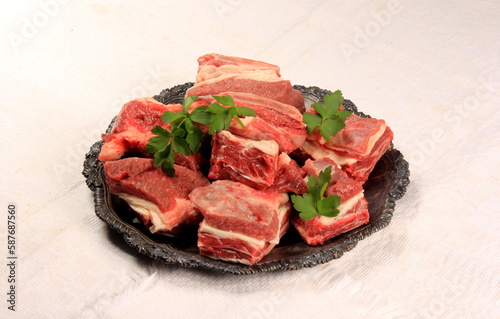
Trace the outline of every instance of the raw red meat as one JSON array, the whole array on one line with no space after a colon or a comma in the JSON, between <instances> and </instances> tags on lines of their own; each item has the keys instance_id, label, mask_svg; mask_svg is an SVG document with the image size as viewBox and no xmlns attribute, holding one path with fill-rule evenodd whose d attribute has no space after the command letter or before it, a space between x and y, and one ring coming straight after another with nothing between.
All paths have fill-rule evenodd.
<instances>
[{"instance_id":1,"label":"raw red meat","mask_svg":"<svg viewBox=\"0 0 500 319\"><path fill-rule=\"evenodd\" d=\"M339 195L344 202L364 191L362 182L354 180L346 174L346 172L341 169L339 165L329 158L323 158L316 160L307 160L302 168L306 175L309 176L313 175L318 177L320 172L331 166L332 170L330 184L326 191L326 195Z\"/></svg>"},{"instance_id":2,"label":"raw red meat","mask_svg":"<svg viewBox=\"0 0 500 319\"><path fill-rule=\"evenodd\" d=\"M161 118L164 112L168 110L176 113L182 110L182 104L173 104L165 105L151 98L139 98L126 103L122 108L117 117L110 133L102 136L104 142L98 159L103 162L120 159L128 152L137 152L142 153L146 156L151 156L145 152L148 141L154 134L150 131L157 125L166 129L170 129L170 125L163 122ZM187 156L180 154L175 154L175 163L194 169L198 169L203 160L201 154L194 154Z\"/></svg>"},{"instance_id":3,"label":"raw red meat","mask_svg":"<svg viewBox=\"0 0 500 319\"><path fill-rule=\"evenodd\" d=\"M164 112L168 110L167 106L151 98L139 98L126 103L122 108L115 121L110 133L102 136L104 142L98 160L105 161L120 159L126 152L133 150L145 151L149 138L153 136L151 129L157 125L161 126L167 129L169 126L160 120ZM176 113L183 108L180 104L172 104L169 108Z\"/></svg>"},{"instance_id":4,"label":"raw red meat","mask_svg":"<svg viewBox=\"0 0 500 319\"><path fill-rule=\"evenodd\" d=\"M302 95L299 91L294 89L289 81L278 78L270 78L266 73L266 77L259 74L226 74L213 79L206 80L197 84L191 88L187 90L186 96L195 95L201 96L204 95L217 95L226 92L239 92L250 93L274 100L280 102L294 106L300 111L305 111L304 99Z\"/></svg>"},{"instance_id":5,"label":"raw red meat","mask_svg":"<svg viewBox=\"0 0 500 319\"><path fill-rule=\"evenodd\" d=\"M290 81L284 80L280 77L279 68L275 65L259 61L215 54L207 54L198 59L199 66L195 85L186 91L186 96L195 95L201 96L208 95L217 95L224 92L237 92L250 93L294 106L301 112L305 112L305 106L302 94L297 90L293 89Z\"/></svg>"},{"instance_id":6,"label":"raw red meat","mask_svg":"<svg viewBox=\"0 0 500 319\"><path fill-rule=\"evenodd\" d=\"M302 121L302 114L295 107L253 94L236 92L223 92L218 95L230 95L234 100L237 106L250 108L256 111L256 117L246 117L242 120L245 125L245 130L234 120L228 131L237 135L254 140L273 140L277 142L280 148L280 152L290 153L299 147L305 142L307 134L304 123ZM216 103L215 99L209 103Z\"/></svg>"},{"instance_id":7,"label":"raw red meat","mask_svg":"<svg viewBox=\"0 0 500 319\"><path fill-rule=\"evenodd\" d=\"M388 148L393 137L391 129L386 125L385 121L372 118L362 118L353 114L345 120L346 127L333 137L329 143L317 132L307 138L306 142L301 147L301 151L313 159L326 158L331 158L338 164L352 177L361 181L366 181L375 165Z\"/></svg>"},{"instance_id":8,"label":"raw red meat","mask_svg":"<svg viewBox=\"0 0 500 319\"><path fill-rule=\"evenodd\" d=\"M244 117L239 119L246 126L243 129L237 121L232 120L228 131L238 136L257 141L264 140L274 140L278 145L280 152L288 152L288 150L293 150L297 148L297 146L279 130L263 119L259 117ZM304 141L305 143L305 136Z\"/></svg>"},{"instance_id":9,"label":"raw red meat","mask_svg":"<svg viewBox=\"0 0 500 319\"><path fill-rule=\"evenodd\" d=\"M343 171L338 166L335 162L330 159L320 159L315 161L307 160L303 168L308 175L313 175L318 176L321 171L332 165L332 175L330 183L326 191L326 195L337 195L341 197L341 203L338 208L340 212L336 217L317 216L310 220L306 221L300 218L298 214L292 216L291 221L303 239L310 245L314 245L323 244L326 240L351 230L361 225L365 224L369 221L369 217L367 201L364 197L364 191L362 187L362 182L352 179Z\"/></svg>"},{"instance_id":10,"label":"raw red meat","mask_svg":"<svg viewBox=\"0 0 500 319\"><path fill-rule=\"evenodd\" d=\"M259 61L237 57L227 56L213 53L204 55L198 58L198 64L199 64L196 82L197 83L226 74L236 74L258 72L273 74L279 77L280 75L280 70L278 66L271 64Z\"/></svg>"},{"instance_id":11,"label":"raw red meat","mask_svg":"<svg viewBox=\"0 0 500 319\"><path fill-rule=\"evenodd\" d=\"M153 159L131 157L115 161L109 161L104 164L105 179L111 193L116 195L126 201L152 233L174 234L180 231L185 225L195 225L201 221L201 216L188 197L189 193L195 188L208 185L210 181L202 174L184 167L175 165L176 177L170 177L163 173L161 169L153 166Z\"/></svg>"},{"instance_id":12,"label":"raw red meat","mask_svg":"<svg viewBox=\"0 0 500 319\"><path fill-rule=\"evenodd\" d=\"M315 217L308 221L304 221L299 217L294 215L291 220L292 223L306 243L310 245L317 245L322 244L329 239L351 230L369 222L369 216L367 202L365 198L360 198L359 200L346 203L347 208L339 207L342 210L338 217L324 217L326 216Z\"/></svg>"},{"instance_id":13,"label":"raw red meat","mask_svg":"<svg viewBox=\"0 0 500 319\"><path fill-rule=\"evenodd\" d=\"M211 167L208 176L211 179L228 179L240 182L252 187L259 189L263 189L272 185L277 172L278 164L279 149L276 141L255 141L237 136L227 131L222 131L213 135L212 140L212 152L210 161Z\"/></svg>"},{"instance_id":14,"label":"raw red meat","mask_svg":"<svg viewBox=\"0 0 500 319\"><path fill-rule=\"evenodd\" d=\"M275 191L281 193L289 193L302 194L308 191L307 188L306 183L304 180L305 173L300 166L285 153L281 153L278 158L278 164L277 172L272 185L265 189Z\"/></svg>"},{"instance_id":15,"label":"raw red meat","mask_svg":"<svg viewBox=\"0 0 500 319\"><path fill-rule=\"evenodd\" d=\"M198 245L200 249L200 254L214 258L234 262L249 264L255 263L262 259L279 241L280 237L287 231L291 205L287 194L255 189L240 183L231 181L215 181L211 185L197 188L188 195L192 202L200 211L204 217L198 232Z\"/></svg>"}]
</instances>

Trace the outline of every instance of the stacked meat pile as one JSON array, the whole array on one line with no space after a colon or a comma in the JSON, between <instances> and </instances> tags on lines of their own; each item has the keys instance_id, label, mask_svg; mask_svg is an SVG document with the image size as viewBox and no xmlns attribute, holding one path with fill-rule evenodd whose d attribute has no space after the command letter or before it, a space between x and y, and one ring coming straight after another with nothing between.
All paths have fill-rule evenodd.
<instances>
[{"instance_id":1,"label":"stacked meat pile","mask_svg":"<svg viewBox=\"0 0 500 319\"><path fill-rule=\"evenodd\" d=\"M392 139L392 132L383 120L361 118L353 114L346 119L346 127L328 142L317 131L309 136L302 119L305 108L301 93L293 88L290 82L281 78L279 68L271 64L247 59L211 54L198 58L199 67L195 85L187 91L186 96L197 95L198 99L190 108L218 102L211 96L232 96L236 105L253 109L257 117L240 117L246 128L241 127L234 119L228 130L215 133L210 140L210 156L205 159L198 153L187 156L179 154L175 156L176 177L169 177L158 167L153 166L153 161L146 151L147 142L153 135L151 129L158 125L168 130L171 126L160 120L165 111L179 112L183 107L179 104L164 105L150 98L136 99L124 105L110 133L103 136L104 143L99 159L104 162L106 180L111 192L126 201L152 233L179 235L185 226L198 225L198 243L200 254L218 259L246 264L256 263L268 254L287 231L290 221L309 245L321 244L331 238L368 222L369 215L362 187L376 163L388 148ZM302 194L308 191L306 183L310 175L316 176L330 165L333 173L325 195L339 195L341 199L338 217L317 216L307 221L301 219L292 207L288 194ZM210 167L207 176L201 173L200 167L207 160Z\"/></svg>"}]
</instances>

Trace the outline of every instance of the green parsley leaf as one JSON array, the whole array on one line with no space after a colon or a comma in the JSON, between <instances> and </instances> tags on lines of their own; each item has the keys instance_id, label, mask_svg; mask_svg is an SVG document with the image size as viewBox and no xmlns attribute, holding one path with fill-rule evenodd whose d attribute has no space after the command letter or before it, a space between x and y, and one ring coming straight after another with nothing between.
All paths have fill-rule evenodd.
<instances>
[{"instance_id":1,"label":"green parsley leaf","mask_svg":"<svg viewBox=\"0 0 500 319\"><path fill-rule=\"evenodd\" d=\"M186 141L189 145L189 149L194 153L198 153L199 150L202 144L202 142L205 138L205 135L201 129L195 126L193 126L188 132L188 133L186 137Z\"/></svg>"},{"instance_id":2,"label":"green parsley leaf","mask_svg":"<svg viewBox=\"0 0 500 319\"><path fill-rule=\"evenodd\" d=\"M317 215L317 212L315 208L315 201L312 195L307 193L306 193L301 196L293 195L292 195L291 199L295 209L300 212L299 216L304 220L309 220L313 218L313 217Z\"/></svg>"},{"instance_id":3,"label":"green parsley leaf","mask_svg":"<svg viewBox=\"0 0 500 319\"><path fill-rule=\"evenodd\" d=\"M330 217L336 217L339 213L338 207L339 207L341 199L338 195L330 195L323 197L329 185L331 178L332 167L330 166L318 174L320 175L318 177L310 175L307 183L308 193L300 195L291 195L291 200L295 209L299 212L299 217L307 221L319 215Z\"/></svg>"},{"instance_id":4,"label":"green parsley leaf","mask_svg":"<svg viewBox=\"0 0 500 319\"><path fill-rule=\"evenodd\" d=\"M338 90L323 97L324 103L313 103L312 108L319 114L305 113L303 115L303 124L305 122L308 135L312 135L316 128L327 142L331 142L331 137L334 136L345 127L345 119L352 113L348 111L339 109L344 100L341 91Z\"/></svg>"},{"instance_id":5,"label":"green parsley leaf","mask_svg":"<svg viewBox=\"0 0 500 319\"><path fill-rule=\"evenodd\" d=\"M319 116L316 114L308 113L304 113L303 116L303 122L308 125L306 127L308 134L308 135L312 135L314 129L320 125L322 120L321 116Z\"/></svg>"},{"instance_id":6,"label":"green parsley leaf","mask_svg":"<svg viewBox=\"0 0 500 319\"><path fill-rule=\"evenodd\" d=\"M331 137L336 135L339 132L345 127L345 122L339 119L328 118L324 120L323 120L321 124L318 126L319 133L320 132L325 140L329 142L331 141Z\"/></svg>"},{"instance_id":7,"label":"green parsley leaf","mask_svg":"<svg viewBox=\"0 0 500 319\"><path fill-rule=\"evenodd\" d=\"M175 176L174 164L173 159L174 155L173 150L170 143L163 150L159 151L154 154L154 166L161 166L163 172L167 174L168 176L173 177Z\"/></svg>"},{"instance_id":8,"label":"green parsley leaf","mask_svg":"<svg viewBox=\"0 0 500 319\"><path fill-rule=\"evenodd\" d=\"M154 164L155 166L159 166L163 164L164 159L166 158L168 154L170 149L170 145L168 144L165 148L154 153Z\"/></svg>"},{"instance_id":9,"label":"green parsley leaf","mask_svg":"<svg viewBox=\"0 0 500 319\"><path fill-rule=\"evenodd\" d=\"M340 110L336 112L337 117L343 120L345 119L352 114L350 111L344 110Z\"/></svg>"},{"instance_id":10,"label":"green parsley leaf","mask_svg":"<svg viewBox=\"0 0 500 319\"><path fill-rule=\"evenodd\" d=\"M162 121L166 123L173 123L177 124L181 121L186 117L184 113L183 115L182 112L176 113L169 111L165 111L162 117Z\"/></svg>"},{"instance_id":11,"label":"green parsley leaf","mask_svg":"<svg viewBox=\"0 0 500 319\"><path fill-rule=\"evenodd\" d=\"M214 115L211 125L210 124L209 134L213 134L229 128L231 120L234 118L240 125L245 130L245 124L240 120L239 116L256 116L255 110L245 107L239 107L235 106L234 99L230 96L213 96L220 104L231 107L227 108L216 104L210 104L209 109Z\"/></svg>"},{"instance_id":12,"label":"green parsley leaf","mask_svg":"<svg viewBox=\"0 0 500 319\"><path fill-rule=\"evenodd\" d=\"M175 153L179 153L188 156L190 155L189 145L188 144L184 138L179 136L175 136L174 139L174 149Z\"/></svg>"},{"instance_id":13,"label":"green parsley leaf","mask_svg":"<svg viewBox=\"0 0 500 319\"><path fill-rule=\"evenodd\" d=\"M234 108L230 108L236 110L234 111L235 115L246 116L256 117L256 113L255 110L250 108L244 107L239 107L235 106Z\"/></svg>"},{"instance_id":14,"label":"green parsley leaf","mask_svg":"<svg viewBox=\"0 0 500 319\"><path fill-rule=\"evenodd\" d=\"M229 114L222 111L213 115L211 123L209 129L209 134L212 135L216 132L220 132L220 131L224 130L224 125L226 114Z\"/></svg>"},{"instance_id":15,"label":"green parsley leaf","mask_svg":"<svg viewBox=\"0 0 500 319\"><path fill-rule=\"evenodd\" d=\"M315 176L311 175L308 179L307 186L309 193L313 197L314 203L321 199L321 195L322 185L319 184L319 179Z\"/></svg>"},{"instance_id":16,"label":"green parsley leaf","mask_svg":"<svg viewBox=\"0 0 500 319\"><path fill-rule=\"evenodd\" d=\"M333 112L332 114L331 110L327 109L325 105L318 102L312 105L312 108L323 118L327 118L333 115L335 113Z\"/></svg>"},{"instance_id":17,"label":"green parsley leaf","mask_svg":"<svg viewBox=\"0 0 500 319\"><path fill-rule=\"evenodd\" d=\"M174 162L174 151L170 144L166 149L166 153L160 155L164 158L162 165L161 163L161 166L163 171L165 173L170 177L174 177L175 175ZM156 165L159 166L160 166L160 165Z\"/></svg>"},{"instance_id":18,"label":"green parsley leaf","mask_svg":"<svg viewBox=\"0 0 500 319\"><path fill-rule=\"evenodd\" d=\"M317 203L317 207L319 214L324 216L331 217L336 217L339 213L340 212L337 208L340 204L340 196L336 195L330 195L325 198L320 199Z\"/></svg>"},{"instance_id":19,"label":"green parsley leaf","mask_svg":"<svg viewBox=\"0 0 500 319\"><path fill-rule=\"evenodd\" d=\"M215 99L220 103L223 105L230 106L235 106L235 104L234 99L230 96L211 96Z\"/></svg>"},{"instance_id":20,"label":"green parsley leaf","mask_svg":"<svg viewBox=\"0 0 500 319\"><path fill-rule=\"evenodd\" d=\"M323 197L325 191L331 180L332 168L332 166L328 166L328 167L319 173L319 177L318 182L321 187L321 192L320 196Z\"/></svg>"},{"instance_id":21,"label":"green parsley leaf","mask_svg":"<svg viewBox=\"0 0 500 319\"><path fill-rule=\"evenodd\" d=\"M216 104L210 104L208 107L209 111L213 114L216 114L220 112L223 112L226 108L223 107L223 106Z\"/></svg>"},{"instance_id":22,"label":"green parsley leaf","mask_svg":"<svg viewBox=\"0 0 500 319\"><path fill-rule=\"evenodd\" d=\"M153 154L157 152L161 151L165 149L169 143L170 139L163 136L155 136L150 139L148 144L146 148L146 152Z\"/></svg>"},{"instance_id":23,"label":"green parsley leaf","mask_svg":"<svg viewBox=\"0 0 500 319\"><path fill-rule=\"evenodd\" d=\"M183 100L183 104L182 102L184 114L187 114L187 112L192 103L199 97L196 95L191 95L193 96L188 96L187 98Z\"/></svg>"},{"instance_id":24,"label":"green parsley leaf","mask_svg":"<svg viewBox=\"0 0 500 319\"><path fill-rule=\"evenodd\" d=\"M184 128L185 127L176 127L172 129L172 136L175 138L183 138L187 133Z\"/></svg>"},{"instance_id":25,"label":"green parsley leaf","mask_svg":"<svg viewBox=\"0 0 500 319\"><path fill-rule=\"evenodd\" d=\"M340 106L343 103L344 99L340 90L336 90L336 91L330 94L325 95L323 99L325 103L326 108L330 110L331 113L328 115L333 115L335 112Z\"/></svg>"},{"instance_id":26,"label":"green parsley leaf","mask_svg":"<svg viewBox=\"0 0 500 319\"><path fill-rule=\"evenodd\" d=\"M162 127L157 125L152 129L152 133L157 135L166 137L170 137L172 136L170 132Z\"/></svg>"},{"instance_id":27,"label":"green parsley leaf","mask_svg":"<svg viewBox=\"0 0 500 319\"><path fill-rule=\"evenodd\" d=\"M211 123L212 118L212 114L208 108L206 106L202 105L203 106L200 106L195 109L190 113L189 118L194 122L206 125Z\"/></svg>"}]
</instances>

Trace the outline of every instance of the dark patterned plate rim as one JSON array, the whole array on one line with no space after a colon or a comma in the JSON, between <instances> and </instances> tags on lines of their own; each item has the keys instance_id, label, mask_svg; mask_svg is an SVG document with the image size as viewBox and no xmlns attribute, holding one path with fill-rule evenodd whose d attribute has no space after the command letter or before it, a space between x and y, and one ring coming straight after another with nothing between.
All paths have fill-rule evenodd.
<instances>
[{"instance_id":1,"label":"dark patterned plate rim","mask_svg":"<svg viewBox=\"0 0 500 319\"><path fill-rule=\"evenodd\" d=\"M134 248L141 254L168 264L175 264L185 267L196 267L224 273L237 274L250 274L280 270L294 270L319 265L341 257L347 252L353 249L359 241L386 227L390 222L395 210L395 204L405 193L410 180L409 164L401 153L391 143L391 147L380 159L365 186L365 194L369 203L370 219L369 223L329 240L322 245L310 246L304 243L292 229L283 238L282 243L275 248L261 261L251 266L226 262L199 255L196 250L195 233L191 234L189 238L172 239L164 236L152 235L133 218L129 208L115 196L110 194L103 175L103 163L97 159L102 145L102 140L93 144L85 157L83 173L88 186L94 194L95 214L111 228L121 234L127 244ZM183 99L185 91L194 84L189 82L164 90L153 98L165 104L179 102ZM294 88L300 91L308 105L321 100L323 96L331 91L312 86L312 88L295 84ZM359 111L351 101L345 100L343 104L345 108L362 117L370 117ZM109 125L108 133L113 123L114 118Z\"/></svg>"}]
</instances>

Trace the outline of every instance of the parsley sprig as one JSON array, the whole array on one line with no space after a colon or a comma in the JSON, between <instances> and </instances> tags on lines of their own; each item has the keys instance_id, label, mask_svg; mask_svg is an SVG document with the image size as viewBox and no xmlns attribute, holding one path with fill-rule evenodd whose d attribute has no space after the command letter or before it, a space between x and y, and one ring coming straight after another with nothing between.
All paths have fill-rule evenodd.
<instances>
[{"instance_id":1,"label":"parsley sprig","mask_svg":"<svg viewBox=\"0 0 500 319\"><path fill-rule=\"evenodd\" d=\"M188 111L191 105L199 97L195 95L185 98L182 104L182 110L177 113L170 111L163 112L162 121L170 125L170 131L167 130L160 126L155 126L151 132L156 135L149 139L146 149L146 152L154 155L154 166L161 167L166 174L171 177L175 176L174 163L174 158L175 154L182 154L187 156L198 152L206 136L200 128L195 123L209 125L209 135L213 134L229 128L231 119L235 118L244 130L245 127L238 116L256 116L254 110L249 108L235 106L234 99L230 96L213 96L221 105L229 106L228 108L215 104L210 104L208 107L204 105L199 106L189 113Z\"/></svg>"},{"instance_id":2,"label":"parsley sprig","mask_svg":"<svg viewBox=\"0 0 500 319\"><path fill-rule=\"evenodd\" d=\"M352 113L348 111L339 109L344 100L341 91L338 90L330 94L324 95L324 104L318 102L313 104L312 107L318 114L306 113L303 114L303 123L307 124L306 128L309 135L311 135L316 128L327 142L331 142L331 137L334 136L345 127L345 119Z\"/></svg>"},{"instance_id":3,"label":"parsley sprig","mask_svg":"<svg viewBox=\"0 0 500 319\"><path fill-rule=\"evenodd\" d=\"M245 130L245 124L240 120L239 116L256 116L255 110L249 108L236 106L234 100L231 96L213 96L219 103L226 106L231 106L228 108L226 108L217 104L210 104L208 108L213 115L210 125L209 134L213 134L229 128L231 120L234 118L240 125Z\"/></svg>"},{"instance_id":4,"label":"parsley sprig","mask_svg":"<svg viewBox=\"0 0 500 319\"><path fill-rule=\"evenodd\" d=\"M341 199L339 195L330 195L324 197L325 192L330 183L332 167L330 166L323 171L319 173L319 177L312 175L309 178L307 184L308 192L301 195L291 195L291 199L294 207L299 212L299 217L307 221L319 215L330 217L336 217L339 213L338 207L339 207Z\"/></svg>"}]
</instances>

